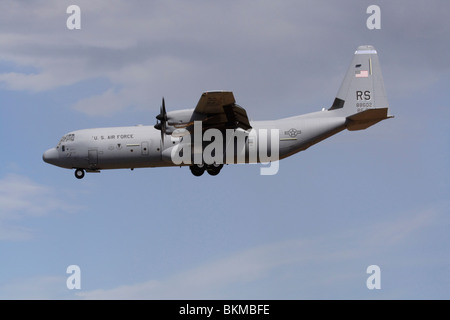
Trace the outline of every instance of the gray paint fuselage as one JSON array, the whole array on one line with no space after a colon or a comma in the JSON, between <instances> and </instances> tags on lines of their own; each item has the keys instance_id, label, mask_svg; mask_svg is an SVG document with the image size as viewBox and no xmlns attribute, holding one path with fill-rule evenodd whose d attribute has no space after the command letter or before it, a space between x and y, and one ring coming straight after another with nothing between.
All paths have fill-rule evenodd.
<instances>
[{"instance_id":1,"label":"gray paint fuselage","mask_svg":"<svg viewBox=\"0 0 450 320\"><path fill-rule=\"evenodd\" d=\"M89 170L95 170L129 168L156 167L179 166L172 162L169 155L171 148L183 142L183 138L175 138L169 135L165 136L163 146L161 138L161 132L152 126L143 126L138 126L101 128L79 130L71 132L64 136L56 148L49 149L43 154L44 161L65 168L77 168ZM269 131L278 129L279 135L279 160L287 157L305 149L314 144L346 128L346 118L333 111L326 110L273 121L251 121L252 128L257 132L262 129ZM72 135L73 140L63 138ZM248 140L245 147L248 153Z\"/></svg>"}]
</instances>

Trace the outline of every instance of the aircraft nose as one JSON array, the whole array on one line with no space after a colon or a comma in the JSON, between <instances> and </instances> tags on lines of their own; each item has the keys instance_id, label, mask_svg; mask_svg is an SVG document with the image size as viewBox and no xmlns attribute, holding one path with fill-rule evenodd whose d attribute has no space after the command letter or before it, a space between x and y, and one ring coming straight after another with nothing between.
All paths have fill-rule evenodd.
<instances>
[{"instance_id":1,"label":"aircraft nose","mask_svg":"<svg viewBox=\"0 0 450 320\"><path fill-rule=\"evenodd\" d=\"M59 157L58 150L57 152L56 148L52 148L47 150L46 150L43 155L43 161L44 161L51 164L55 164Z\"/></svg>"}]
</instances>

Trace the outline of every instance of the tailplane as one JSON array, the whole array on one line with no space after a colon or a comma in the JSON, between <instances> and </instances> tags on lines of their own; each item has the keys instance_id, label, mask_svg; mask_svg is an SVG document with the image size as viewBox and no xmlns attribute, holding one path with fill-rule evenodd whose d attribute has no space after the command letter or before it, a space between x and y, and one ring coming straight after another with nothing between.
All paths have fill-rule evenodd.
<instances>
[{"instance_id":1,"label":"tailplane","mask_svg":"<svg viewBox=\"0 0 450 320\"><path fill-rule=\"evenodd\" d=\"M382 120L392 117L388 115L388 110L389 106L385 90L377 53L374 47L369 45L365 45L357 48L350 66L338 92L333 104L328 110L347 117L347 128L350 130L359 130L364 129Z\"/></svg>"}]
</instances>

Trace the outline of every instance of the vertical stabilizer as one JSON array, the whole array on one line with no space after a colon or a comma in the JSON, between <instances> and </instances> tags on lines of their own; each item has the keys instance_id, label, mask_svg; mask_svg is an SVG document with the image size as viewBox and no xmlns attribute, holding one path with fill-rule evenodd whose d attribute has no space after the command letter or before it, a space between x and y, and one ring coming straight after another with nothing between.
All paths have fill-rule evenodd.
<instances>
[{"instance_id":1,"label":"vertical stabilizer","mask_svg":"<svg viewBox=\"0 0 450 320\"><path fill-rule=\"evenodd\" d=\"M382 120L392 117L388 115L388 110L389 106L386 94L377 52L373 46L367 45L357 47L352 61L335 99L329 111L333 111L336 115L347 117L347 128L350 130L359 130L364 129Z\"/></svg>"},{"instance_id":2,"label":"vertical stabilizer","mask_svg":"<svg viewBox=\"0 0 450 320\"><path fill-rule=\"evenodd\" d=\"M345 77L343 81L332 106L329 110L335 110L348 116L371 109L389 108L382 76L377 53L374 47L369 45L358 47Z\"/></svg>"}]
</instances>

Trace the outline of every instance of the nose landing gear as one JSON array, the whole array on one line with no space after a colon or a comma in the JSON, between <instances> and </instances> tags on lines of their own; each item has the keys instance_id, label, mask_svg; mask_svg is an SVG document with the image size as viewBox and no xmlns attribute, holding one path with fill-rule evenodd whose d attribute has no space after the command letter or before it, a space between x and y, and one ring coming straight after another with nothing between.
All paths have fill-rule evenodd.
<instances>
[{"instance_id":1,"label":"nose landing gear","mask_svg":"<svg viewBox=\"0 0 450 320\"><path fill-rule=\"evenodd\" d=\"M85 175L85 171L82 169L76 169L74 175L75 173L75 177L78 179L82 179Z\"/></svg>"}]
</instances>

